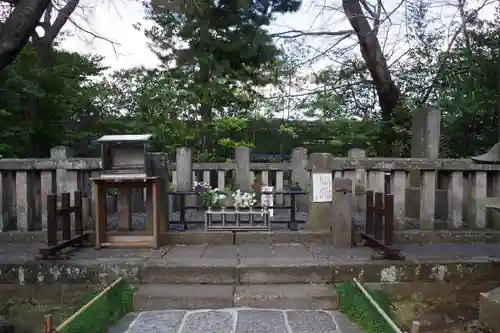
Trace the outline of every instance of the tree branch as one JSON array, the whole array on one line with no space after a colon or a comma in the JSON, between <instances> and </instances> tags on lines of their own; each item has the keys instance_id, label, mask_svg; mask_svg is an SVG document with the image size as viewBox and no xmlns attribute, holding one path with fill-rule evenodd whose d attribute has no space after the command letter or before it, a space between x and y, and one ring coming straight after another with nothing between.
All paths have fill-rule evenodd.
<instances>
[{"instance_id":1,"label":"tree branch","mask_svg":"<svg viewBox=\"0 0 500 333\"><path fill-rule=\"evenodd\" d=\"M296 38L306 36L316 37L333 36L348 36L354 33L355 32L351 29L352 30L343 30L331 32L325 31L313 32L309 31L293 30L271 34L271 37L288 38ZM293 34L294 35L289 35L289 34Z\"/></svg>"},{"instance_id":2,"label":"tree branch","mask_svg":"<svg viewBox=\"0 0 500 333\"><path fill-rule=\"evenodd\" d=\"M56 9L58 13L55 20L53 24L50 25L50 28L45 30L45 34L42 39L42 43L47 46L52 44L58 34L69 19L70 15L74 12L80 1L81 0L70 0L60 9ZM51 18L51 13L49 12L48 17L49 23ZM50 11L48 9L46 13Z\"/></svg>"},{"instance_id":3,"label":"tree branch","mask_svg":"<svg viewBox=\"0 0 500 333\"><path fill-rule=\"evenodd\" d=\"M15 59L29 40L36 28L41 18L50 2L50 0L19 0L16 6L3 25L0 31L0 71L2 70Z\"/></svg>"}]
</instances>

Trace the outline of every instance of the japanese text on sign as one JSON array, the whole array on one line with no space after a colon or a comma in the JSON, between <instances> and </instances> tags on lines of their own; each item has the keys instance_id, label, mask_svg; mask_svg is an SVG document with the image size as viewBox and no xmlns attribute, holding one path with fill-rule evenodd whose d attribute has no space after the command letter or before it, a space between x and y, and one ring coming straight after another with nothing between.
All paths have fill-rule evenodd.
<instances>
[{"instance_id":1,"label":"japanese text on sign","mask_svg":"<svg viewBox=\"0 0 500 333\"><path fill-rule=\"evenodd\" d=\"M332 188L333 184L333 178L331 173L312 173L313 193L313 202L331 202L333 199Z\"/></svg>"}]
</instances>

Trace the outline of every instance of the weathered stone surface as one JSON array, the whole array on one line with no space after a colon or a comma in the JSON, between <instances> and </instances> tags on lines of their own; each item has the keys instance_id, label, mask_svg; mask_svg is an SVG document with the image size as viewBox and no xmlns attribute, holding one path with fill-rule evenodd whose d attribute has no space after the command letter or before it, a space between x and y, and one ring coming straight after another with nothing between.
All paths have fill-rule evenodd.
<instances>
[{"instance_id":1,"label":"weathered stone surface","mask_svg":"<svg viewBox=\"0 0 500 333\"><path fill-rule=\"evenodd\" d=\"M480 305L479 317L480 321L494 332L500 332L500 320L498 319L500 312L500 288L496 288L489 292L480 294L480 298L479 307Z\"/></svg>"},{"instance_id":2,"label":"weathered stone surface","mask_svg":"<svg viewBox=\"0 0 500 333\"><path fill-rule=\"evenodd\" d=\"M129 333L177 333L182 319L186 313L182 311L152 311L150 312L144 312L140 313L135 321L131 324L129 328L126 332Z\"/></svg>"},{"instance_id":3,"label":"weathered stone surface","mask_svg":"<svg viewBox=\"0 0 500 333\"><path fill-rule=\"evenodd\" d=\"M282 312L274 311L245 310L241 310L237 312L238 318L236 328L236 332L257 333L289 333L286 326L284 314Z\"/></svg>"},{"instance_id":4,"label":"weathered stone surface","mask_svg":"<svg viewBox=\"0 0 500 333\"><path fill-rule=\"evenodd\" d=\"M140 285L134 296L134 309L141 310L185 309L198 309L209 308L213 309L231 307L233 304L233 285L194 285L144 284Z\"/></svg>"},{"instance_id":5,"label":"weathered stone surface","mask_svg":"<svg viewBox=\"0 0 500 333\"><path fill-rule=\"evenodd\" d=\"M348 281L354 276L370 282L425 281L464 279L486 279L500 273L500 243L482 244L465 244L461 243L439 244L402 244L398 246L406 256L406 260L400 261L372 260L373 250L366 248L334 249L332 245L322 244L253 244L196 246L192 249L188 246L177 246L151 251L144 249L120 249L121 253L113 249L104 249L97 251L87 248L77 251L69 260L59 261L39 261L33 260L38 249L24 244L16 244L6 243L0 250L0 283L9 284L94 284L112 280L121 276L134 283L204 284L208 283L217 284L322 283ZM224 256L224 251L233 251ZM162 254L170 252L170 257ZM234 257L234 250L239 254Z\"/></svg>"},{"instance_id":6,"label":"weathered stone surface","mask_svg":"<svg viewBox=\"0 0 500 333\"><path fill-rule=\"evenodd\" d=\"M341 313L334 311L312 311L280 310L272 309L264 310L244 308L233 308L218 310L201 310L182 312L184 311L173 310L142 312L131 322L129 317L111 329L109 333L174 333L218 333L222 332L243 333L335 333L339 332L346 333L363 333Z\"/></svg>"},{"instance_id":7,"label":"weathered stone surface","mask_svg":"<svg viewBox=\"0 0 500 333\"><path fill-rule=\"evenodd\" d=\"M331 281L333 270L330 263L328 261L320 259L288 258L269 259L242 259L241 264L238 268L239 276L239 282L243 284L257 284L290 283L327 283Z\"/></svg>"},{"instance_id":8,"label":"weathered stone surface","mask_svg":"<svg viewBox=\"0 0 500 333\"><path fill-rule=\"evenodd\" d=\"M204 312L200 312L188 313L185 318L184 323L179 332L180 333L199 333L204 332L228 333L232 332L234 324L233 314L231 312L223 311L206 311Z\"/></svg>"},{"instance_id":9,"label":"weathered stone surface","mask_svg":"<svg viewBox=\"0 0 500 333\"><path fill-rule=\"evenodd\" d=\"M346 315L340 312L332 312L336 325L340 333L363 333L363 331L350 321Z\"/></svg>"},{"instance_id":10,"label":"weathered stone surface","mask_svg":"<svg viewBox=\"0 0 500 333\"><path fill-rule=\"evenodd\" d=\"M233 284L237 282L237 259L196 258L190 260L184 259L179 259L175 261L171 260L163 260L150 261L146 263L142 272L142 283L187 283L202 284L206 283L221 284Z\"/></svg>"},{"instance_id":11,"label":"weathered stone surface","mask_svg":"<svg viewBox=\"0 0 500 333\"><path fill-rule=\"evenodd\" d=\"M327 312L313 311L287 311L286 314L288 323L293 333L329 333L336 330L336 325L331 314Z\"/></svg>"},{"instance_id":12,"label":"weathered stone surface","mask_svg":"<svg viewBox=\"0 0 500 333\"><path fill-rule=\"evenodd\" d=\"M288 244L277 244L273 245L274 255L279 258L283 257L302 258L313 258L312 254L309 248L303 246L303 244L293 243Z\"/></svg>"},{"instance_id":13,"label":"weathered stone surface","mask_svg":"<svg viewBox=\"0 0 500 333\"><path fill-rule=\"evenodd\" d=\"M288 309L337 309L338 305L338 296L332 285L318 284L287 284L269 285L254 285L236 286L234 294L234 306L239 307L265 308Z\"/></svg>"}]
</instances>

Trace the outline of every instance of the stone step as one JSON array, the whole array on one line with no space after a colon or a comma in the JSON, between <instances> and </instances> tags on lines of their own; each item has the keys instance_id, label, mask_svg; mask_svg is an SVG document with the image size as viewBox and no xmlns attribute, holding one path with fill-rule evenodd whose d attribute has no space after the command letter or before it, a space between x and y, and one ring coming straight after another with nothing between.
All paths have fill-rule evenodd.
<instances>
[{"instance_id":1,"label":"stone step","mask_svg":"<svg viewBox=\"0 0 500 333\"><path fill-rule=\"evenodd\" d=\"M163 284L145 284L139 286L134 296L133 304L135 310L157 310L180 309L216 309L232 307L233 303L233 297L234 287L230 285L197 285L193 284L189 285Z\"/></svg>"},{"instance_id":2,"label":"stone step","mask_svg":"<svg viewBox=\"0 0 500 333\"><path fill-rule=\"evenodd\" d=\"M236 307L241 307L285 309L301 309L314 310L318 309L333 310L338 308L338 297L332 285L320 284L267 285L232 286L228 285L200 285L147 284L140 285L134 296L134 310L195 309L216 309Z\"/></svg>"},{"instance_id":3,"label":"stone step","mask_svg":"<svg viewBox=\"0 0 500 333\"><path fill-rule=\"evenodd\" d=\"M246 307L266 309L266 308L283 309L334 310L338 308L338 296L333 285L321 284L290 284L272 285L269 284L265 285L248 285L236 286L233 300L235 307Z\"/></svg>"},{"instance_id":4,"label":"stone step","mask_svg":"<svg viewBox=\"0 0 500 333\"><path fill-rule=\"evenodd\" d=\"M488 292L480 294L480 298L479 305L480 308L479 313L479 319L481 323L490 329L494 332L500 332L500 320L497 319L500 313L500 286Z\"/></svg>"},{"instance_id":5,"label":"stone step","mask_svg":"<svg viewBox=\"0 0 500 333\"><path fill-rule=\"evenodd\" d=\"M331 264L324 260L297 258L280 258L278 259L247 259L244 264L215 259L194 261L192 260L177 264L165 263L156 263L152 265L146 265L141 273L141 280L143 284L154 283L181 284L284 284L307 283L328 283L332 281L334 268Z\"/></svg>"}]
</instances>

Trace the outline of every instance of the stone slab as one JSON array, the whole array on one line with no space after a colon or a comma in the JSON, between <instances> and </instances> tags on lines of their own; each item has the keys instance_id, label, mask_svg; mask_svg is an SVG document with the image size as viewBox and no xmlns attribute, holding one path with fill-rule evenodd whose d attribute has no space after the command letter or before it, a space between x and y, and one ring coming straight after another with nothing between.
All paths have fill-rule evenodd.
<instances>
[{"instance_id":1,"label":"stone slab","mask_svg":"<svg viewBox=\"0 0 500 333\"><path fill-rule=\"evenodd\" d=\"M144 266L141 275L141 283L171 283L176 284L181 283L206 284L204 283L223 284L232 284L237 283L238 279L237 270L237 259L220 259L202 258L190 261L178 261L160 260L147 262Z\"/></svg>"},{"instance_id":2,"label":"stone slab","mask_svg":"<svg viewBox=\"0 0 500 333\"><path fill-rule=\"evenodd\" d=\"M236 286L234 293L234 306L239 307L264 308L289 309L306 309L310 310L319 309L333 310L338 308L338 296L332 285L318 284L287 284L271 285L252 285Z\"/></svg>"},{"instance_id":3,"label":"stone slab","mask_svg":"<svg viewBox=\"0 0 500 333\"><path fill-rule=\"evenodd\" d=\"M410 230L405 230L395 231L395 239L396 243L417 243L421 244L436 243L478 243L485 242L496 243L500 241L500 231L489 229L484 230L438 230L432 231ZM236 244L259 243L271 244L282 243L305 243L316 244L321 243L328 244L331 240L331 232L316 232L308 230L292 231L282 230L284 231L236 233ZM171 231L165 232L161 234L161 244L197 245L202 244L223 245L231 245L233 242L233 235L229 232L212 232L208 233L200 230L188 230L183 232ZM31 246L37 250L45 242L46 236L46 232L40 231L31 231L27 232L0 232L0 243L5 245L6 243L17 244L22 243L26 245ZM92 239L94 233L90 232ZM57 238L60 239L60 233Z\"/></svg>"},{"instance_id":4,"label":"stone slab","mask_svg":"<svg viewBox=\"0 0 500 333\"><path fill-rule=\"evenodd\" d=\"M303 244L295 243L291 243L287 244L273 244L274 256L277 258L290 258L288 257L297 258L312 258L313 256L308 246Z\"/></svg>"},{"instance_id":5,"label":"stone slab","mask_svg":"<svg viewBox=\"0 0 500 333\"><path fill-rule=\"evenodd\" d=\"M308 283L326 283L331 282L333 274L333 269L328 261L319 259L301 258L275 258L269 259L265 258L263 259L242 259L238 268L239 276L239 282L242 284L275 284Z\"/></svg>"},{"instance_id":6,"label":"stone slab","mask_svg":"<svg viewBox=\"0 0 500 333\"><path fill-rule=\"evenodd\" d=\"M239 310L237 314L236 332L255 333L289 333L286 323L285 314L280 311L245 310Z\"/></svg>"},{"instance_id":7,"label":"stone slab","mask_svg":"<svg viewBox=\"0 0 500 333\"><path fill-rule=\"evenodd\" d=\"M286 313L288 324L292 332L297 333L329 333L336 330L337 326L331 314L327 312L313 311L287 311Z\"/></svg>"},{"instance_id":8,"label":"stone slab","mask_svg":"<svg viewBox=\"0 0 500 333\"><path fill-rule=\"evenodd\" d=\"M188 313L185 317L184 323L178 333L207 333L211 332L218 333L229 333L233 332L234 324L234 316L231 312L225 311L206 311L200 312Z\"/></svg>"},{"instance_id":9,"label":"stone slab","mask_svg":"<svg viewBox=\"0 0 500 333\"><path fill-rule=\"evenodd\" d=\"M142 312L138 314L134 321L127 326L121 323L108 332L113 333L203 333L297 333L363 333L340 312L332 311L308 311L241 308L227 308L229 309L212 310L208 309L204 310L186 311L171 310Z\"/></svg>"},{"instance_id":10,"label":"stone slab","mask_svg":"<svg viewBox=\"0 0 500 333\"><path fill-rule=\"evenodd\" d=\"M183 319L185 315L185 311L153 311L149 312L141 312L134 321L133 321L125 332L128 333L177 333Z\"/></svg>"},{"instance_id":11,"label":"stone slab","mask_svg":"<svg viewBox=\"0 0 500 333\"><path fill-rule=\"evenodd\" d=\"M500 332L500 320L498 319L500 312L500 287L494 289L489 292L480 294L479 307L480 307L479 314L479 319L481 323L490 329L494 332Z\"/></svg>"},{"instance_id":12,"label":"stone slab","mask_svg":"<svg viewBox=\"0 0 500 333\"><path fill-rule=\"evenodd\" d=\"M326 244L280 245L289 247L301 252L307 249L311 255L306 257L292 256L275 256L277 246L273 248L273 256L258 257L256 252L251 251L255 246L238 247L238 258L219 256L228 246L195 246L191 251L189 246L182 246L182 250L176 250L177 246L154 251L145 249L121 249L121 254L113 249L104 249L99 251L89 248L77 250L68 260L50 261L33 260L38 250L30 245L9 243L2 245L0 260L0 283L9 284L48 284L52 283L71 284L99 283L122 276L133 283L229 284L306 283L322 283L346 281L356 277L368 282L424 281L462 279L484 279L500 274L500 244L453 244L400 245L408 260L401 261L371 260L374 251L368 248L336 249ZM240 257L240 251L243 247L248 250L248 257ZM183 252L179 257L171 254L176 252ZM198 257L202 248L205 255ZM167 253L161 258L162 250Z\"/></svg>"},{"instance_id":13,"label":"stone slab","mask_svg":"<svg viewBox=\"0 0 500 333\"><path fill-rule=\"evenodd\" d=\"M233 304L233 286L229 285L194 285L166 284L144 284L139 286L134 296L134 309L141 310L187 309L196 309L209 308L214 309L231 307Z\"/></svg>"}]
</instances>

